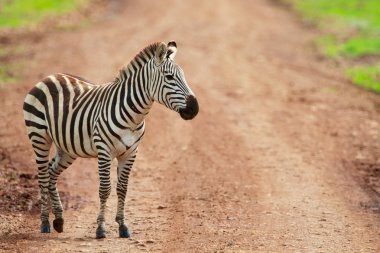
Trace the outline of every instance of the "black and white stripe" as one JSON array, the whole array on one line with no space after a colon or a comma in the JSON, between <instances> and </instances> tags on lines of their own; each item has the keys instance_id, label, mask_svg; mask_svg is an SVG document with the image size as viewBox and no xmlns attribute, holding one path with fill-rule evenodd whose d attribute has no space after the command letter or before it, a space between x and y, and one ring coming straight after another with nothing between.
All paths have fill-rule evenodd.
<instances>
[{"instance_id":1,"label":"black and white stripe","mask_svg":"<svg viewBox=\"0 0 380 253\"><path fill-rule=\"evenodd\" d=\"M102 85L95 85L78 77L67 74L57 74L49 76L41 81L27 94L24 104L24 118L35 155L38 169L38 178L41 195L41 232L50 232L48 198L49 192L52 202L53 212L55 216L53 227L59 232L63 232L63 211L57 188L57 179L62 171L71 165L77 157L98 157L98 163L100 182L99 192L100 200L100 211L97 219L98 223L97 238L105 237L105 205L111 189L110 176L111 161L116 157L118 161L118 180L117 187L118 203L116 220L119 224L119 233L121 237L129 237L129 233L124 221L124 203L127 189L129 174L135 160L138 146L144 134L144 120L154 101L158 102L179 113L183 119L193 119L198 112L198 102L187 84L182 69L173 61L177 50L176 42L169 42L167 46L163 43L155 43L145 48L133 59L129 65L121 70L119 76L112 82ZM49 153L51 145L55 146L56 154L49 163Z\"/></svg>"}]
</instances>

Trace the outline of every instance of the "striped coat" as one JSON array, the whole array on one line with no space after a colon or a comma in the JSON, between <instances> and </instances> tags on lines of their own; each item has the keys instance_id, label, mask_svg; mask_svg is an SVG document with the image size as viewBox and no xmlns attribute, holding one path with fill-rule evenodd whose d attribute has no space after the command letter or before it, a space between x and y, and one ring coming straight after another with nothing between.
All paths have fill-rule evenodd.
<instances>
[{"instance_id":1,"label":"striped coat","mask_svg":"<svg viewBox=\"0 0 380 253\"><path fill-rule=\"evenodd\" d=\"M118 158L118 181L117 185L118 203L116 220L119 224L119 236L124 237L130 237L127 227L124 223L124 204L128 183L129 173L135 160L138 146L144 134L144 121L154 101L158 102L179 113L183 119L192 119L198 112L198 103L193 93L187 84L182 69L173 61L177 50L176 42L169 42L168 45L161 43L152 44L141 51L131 62L127 67L123 68L113 82L102 85L96 85L75 76L67 74L57 74L49 76L40 81L26 96L23 109L25 122L35 155L38 169L38 177L41 194L41 232L50 232L48 197L50 193L55 218L53 225L56 231L62 232L64 223L62 205L60 201L56 182L61 172L72 164L77 157L98 157L100 184L99 190L100 202L100 207L96 237L101 238L105 237L105 222L104 215L106 202L111 190L110 177L110 167L113 159ZM49 151L52 144L57 152L53 159L49 160Z\"/></svg>"}]
</instances>

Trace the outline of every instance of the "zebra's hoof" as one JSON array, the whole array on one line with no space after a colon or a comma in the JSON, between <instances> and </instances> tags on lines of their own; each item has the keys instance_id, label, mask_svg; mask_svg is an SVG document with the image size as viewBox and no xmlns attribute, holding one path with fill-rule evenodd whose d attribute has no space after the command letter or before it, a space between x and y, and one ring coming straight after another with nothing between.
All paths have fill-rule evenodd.
<instances>
[{"instance_id":1,"label":"zebra's hoof","mask_svg":"<svg viewBox=\"0 0 380 253\"><path fill-rule=\"evenodd\" d=\"M40 227L41 234L42 233L50 233L50 225L49 221L43 221Z\"/></svg>"},{"instance_id":2,"label":"zebra's hoof","mask_svg":"<svg viewBox=\"0 0 380 253\"><path fill-rule=\"evenodd\" d=\"M100 225L100 227L99 225L96 231L96 239L98 239L105 238L106 236L106 232L104 226Z\"/></svg>"},{"instance_id":3,"label":"zebra's hoof","mask_svg":"<svg viewBox=\"0 0 380 253\"><path fill-rule=\"evenodd\" d=\"M63 228L64 220L63 218L56 218L53 222L53 226L55 230L59 233L62 233L63 232Z\"/></svg>"},{"instance_id":4,"label":"zebra's hoof","mask_svg":"<svg viewBox=\"0 0 380 253\"><path fill-rule=\"evenodd\" d=\"M119 227L119 236L122 238L130 238L131 235L130 234L128 227L124 224L120 226Z\"/></svg>"}]
</instances>

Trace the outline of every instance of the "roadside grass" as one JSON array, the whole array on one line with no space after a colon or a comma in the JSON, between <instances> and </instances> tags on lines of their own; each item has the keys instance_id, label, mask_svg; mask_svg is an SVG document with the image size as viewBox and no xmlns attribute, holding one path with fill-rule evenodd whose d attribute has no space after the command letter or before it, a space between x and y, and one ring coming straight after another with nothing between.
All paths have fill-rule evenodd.
<instances>
[{"instance_id":1,"label":"roadside grass","mask_svg":"<svg viewBox=\"0 0 380 253\"><path fill-rule=\"evenodd\" d=\"M2 82L7 83L12 83L18 80L12 73L13 65L9 64L3 64L5 65L0 65L0 86Z\"/></svg>"},{"instance_id":2,"label":"roadside grass","mask_svg":"<svg viewBox=\"0 0 380 253\"><path fill-rule=\"evenodd\" d=\"M0 0L0 29L5 28L16 28L25 27L27 28L32 27L38 24L49 17L69 13L82 6L88 1L86 0L11 0Z\"/></svg>"},{"instance_id":3,"label":"roadside grass","mask_svg":"<svg viewBox=\"0 0 380 253\"><path fill-rule=\"evenodd\" d=\"M22 29L33 32L33 28L44 22L49 22L50 18L60 17L63 15L68 14L86 5L91 0L0 0L0 32L12 31L17 31ZM0 43L0 84L7 84L16 82L18 79L15 74L20 66L20 49L22 52L21 46L14 45L10 43ZM63 25L60 29L66 29Z\"/></svg>"},{"instance_id":4,"label":"roadside grass","mask_svg":"<svg viewBox=\"0 0 380 253\"><path fill-rule=\"evenodd\" d=\"M380 92L380 66L363 66L359 67L354 67L347 70L347 75L351 78L353 82L359 86L369 90L374 90L372 91Z\"/></svg>"},{"instance_id":5,"label":"roadside grass","mask_svg":"<svg viewBox=\"0 0 380 253\"><path fill-rule=\"evenodd\" d=\"M286 1L292 3L296 10L300 12L306 20L318 26L326 34L316 39L316 44L326 56L335 60L349 60L354 66L347 70L347 74L355 84L370 90L380 93L380 9L380 0L375 0L288 0ZM370 56L379 62L375 64L372 63L362 64L364 58Z\"/></svg>"},{"instance_id":6,"label":"roadside grass","mask_svg":"<svg viewBox=\"0 0 380 253\"><path fill-rule=\"evenodd\" d=\"M14 73L15 70L17 66L15 62L12 62L9 58L14 54L19 52L15 52L20 48L15 48L9 49L11 48L0 47L0 85L3 83L12 83L17 81L18 80Z\"/></svg>"}]
</instances>

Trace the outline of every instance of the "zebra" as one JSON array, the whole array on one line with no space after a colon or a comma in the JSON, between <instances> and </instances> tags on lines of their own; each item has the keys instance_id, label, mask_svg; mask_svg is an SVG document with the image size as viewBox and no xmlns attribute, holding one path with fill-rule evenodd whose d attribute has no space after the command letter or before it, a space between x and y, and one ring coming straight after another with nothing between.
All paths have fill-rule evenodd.
<instances>
[{"instance_id":1,"label":"zebra","mask_svg":"<svg viewBox=\"0 0 380 253\"><path fill-rule=\"evenodd\" d=\"M41 222L40 233L50 233L49 212L48 200L50 195L52 210L54 216L53 227L59 233L63 232L64 219L62 206L57 188L57 180L60 174L73 163L76 158L80 157L87 158L98 157L98 170L100 181L99 191L100 205L97 221L96 238L106 238L105 219L105 212L106 202L111 190L110 175L111 162L115 157L118 161L117 170L117 206L116 221L119 226L119 236L123 238L130 238L130 233L124 221L124 207L130 171L136 158L137 150L145 131L145 119L155 101L178 113L185 120L193 119L198 113L199 109L196 97L186 82L183 70L173 61L177 51L177 44L172 41L167 44L160 42L154 43L141 50L127 66L122 68L114 81L101 85L97 85L76 76L62 73L54 74L44 78L34 86L26 96L23 106L24 117L28 135L34 151L38 172L38 179L40 194L41 211L40 216ZM55 155L49 162L49 156L51 145L55 150Z\"/></svg>"}]
</instances>

